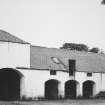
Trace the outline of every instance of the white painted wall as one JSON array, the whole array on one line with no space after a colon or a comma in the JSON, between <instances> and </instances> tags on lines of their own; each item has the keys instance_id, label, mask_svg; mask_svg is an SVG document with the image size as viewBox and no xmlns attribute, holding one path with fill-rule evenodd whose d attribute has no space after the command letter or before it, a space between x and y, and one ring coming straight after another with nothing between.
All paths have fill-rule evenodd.
<instances>
[{"instance_id":1,"label":"white painted wall","mask_svg":"<svg viewBox=\"0 0 105 105\"><path fill-rule=\"evenodd\" d=\"M0 40L0 68L4 68L7 67L5 68L9 67L11 68L18 67L30 67L30 45L28 44L12 43L13 42L1 42Z\"/></svg>"},{"instance_id":2,"label":"white painted wall","mask_svg":"<svg viewBox=\"0 0 105 105\"><path fill-rule=\"evenodd\" d=\"M92 73L92 77L88 77L86 72L76 72L75 77L76 81L77 79L80 84L80 94L82 97L83 93L82 91L83 87L83 83L88 80L91 80L95 82L96 84L94 94L95 95L98 93L100 93L98 92L102 90L102 78L101 80L102 76L101 78L101 73ZM103 77L104 78L105 78L105 76ZM104 84L104 86L105 86L105 85ZM105 80L105 79L104 79L104 80Z\"/></svg>"},{"instance_id":3,"label":"white painted wall","mask_svg":"<svg viewBox=\"0 0 105 105\"><path fill-rule=\"evenodd\" d=\"M70 73L59 71L58 70L56 75L50 75L50 71L40 70L25 70L21 69L23 70L18 69L24 76L24 84L23 82L24 86L23 85L24 89L23 87L22 92L21 94L27 97L34 97L32 98L39 97L44 97L45 95L44 91L45 92L44 88L46 86L44 86L46 81L50 79L55 79L59 81L60 82L59 89L59 95L63 97L64 97L64 93L65 89L64 91L65 83L66 81L75 79L78 83L79 82L78 88L77 91L77 96L79 96L83 94L82 91L83 82L85 82L87 80L91 80L95 82L96 84L96 88L94 94L94 95L98 93L98 92L102 90L102 87L105 91L105 85L103 85L102 84L101 73L93 73L92 77L87 77L86 73L82 72L76 72L75 77L74 79L74 77L70 77L69 74ZM104 84L105 79L105 75L103 75L103 84Z\"/></svg>"},{"instance_id":4,"label":"white painted wall","mask_svg":"<svg viewBox=\"0 0 105 105\"><path fill-rule=\"evenodd\" d=\"M45 87L44 89L45 85L45 82L50 79L55 79L59 81L60 82L59 89L59 95L63 97L64 97L64 85L66 81L72 79L72 77L70 78L68 73L67 72L57 71L57 74L55 75L50 75L50 71L40 70L20 70L19 68L19 70L24 76L24 84L23 82L24 86L23 86L24 88L22 90L22 95L28 97L44 97L45 95Z\"/></svg>"},{"instance_id":5,"label":"white painted wall","mask_svg":"<svg viewBox=\"0 0 105 105\"><path fill-rule=\"evenodd\" d=\"M68 73L64 72L57 72L57 75L55 76L51 76L49 71L41 70L20 70L19 68L19 70L24 76L24 84L23 88L24 87L22 91L22 95L25 95L27 97L43 97L45 96L45 92L44 88L45 86L45 82L50 79L55 79L59 81L60 82L59 91L59 95L63 95L62 96L64 95L64 84L66 80L69 80L69 76Z\"/></svg>"},{"instance_id":6,"label":"white painted wall","mask_svg":"<svg viewBox=\"0 0 105 105\"><path fill-rule=\"evenodd\" d=\"M101 74L101 78L102 82L101 80L102 88L102 89L100 90L105 91L105 73L103 73Z\"/></svg>"}]
</instances>

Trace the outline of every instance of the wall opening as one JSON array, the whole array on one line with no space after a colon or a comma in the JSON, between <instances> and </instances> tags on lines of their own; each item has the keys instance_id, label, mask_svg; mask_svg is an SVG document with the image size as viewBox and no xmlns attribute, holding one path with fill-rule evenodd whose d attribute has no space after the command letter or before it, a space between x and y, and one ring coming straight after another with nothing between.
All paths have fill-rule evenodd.
<instances>
[{"instance_id":1,"label":"wall opening","mask_svg":"<svg viewBox=\"0 0 105 105\"><path fill-rule=\"evenodd\" d=\"M77 88L78 82L74 80L70 80L66 82L65 85L65 98L74 99L77 97Z\"/></svg>"},{"instance_id":2,"label":"wall opening","mask_svg":"<svg viewBox=\"0 0 105 105\"><path fill-rule=\"evenodd\" d=\"M21 74L19 71L9 68L2 68L4 69L0 69L0 100L19 100L20 98L20 83L22 75Z\"/></svg>"},{"instance_id":3,"label":"wall opening","mask_svg":"<svg viewBox=\"0 0 105 105\"><path fill-rule=\"evenodd\" d=\"M69 76L74 76L75 75L76 65L76 60L70 59L69 60Z\"/></svg>"},{"instance_id":4,"label":"wall opening","mask_svg":"<svg viewBox=\"0 0 105 105\"><path fill-rule=\"evenodd\" d=\"M58 99L58 93L59 95L58 91L60 91L58 89L59 81L54 79L52 79L45 82L45 98L48 99Z\"/></svg>"},{"instance_id":5,"label":"wall opening","mask_svg":"<svg viewBox=\"0 0 105 105\"><path fill-rule=\"evenodd\" d=\"M91 98L93 95L95 87L95 82L88 80L89 81L85 81L83 84L83 97L86 98Z\"/></svg>"}]
</instances>

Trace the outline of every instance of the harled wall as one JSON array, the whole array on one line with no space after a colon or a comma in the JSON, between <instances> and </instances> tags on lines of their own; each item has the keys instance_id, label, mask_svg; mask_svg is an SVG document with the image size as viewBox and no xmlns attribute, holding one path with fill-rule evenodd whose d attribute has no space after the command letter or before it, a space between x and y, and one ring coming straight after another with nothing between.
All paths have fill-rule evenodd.
<instances>
[{"instance_id":1,"label":"harled wall","mask_svg":"<svg viewBox=\"0 0 105 105\"><path fill-rule=\"evenodd\" d=\"M1 42L0 40L0 68L4 68L7 67L5 68L9 67L11 68L18 67L30 67L30 45L28 44L12 43L13 42Z\"/></svg>"},{"instance_id":2,"label":"harled wall","mask_svg":"<svg viewBox=\"0 0 105 105\"><path fill-rule=\"evenodd\" d=\"M32 97L33 99L39 97L45 97L45 83L47 80L54 79L58 80L60 82L59 89L59 96L60 96L64 97L65 87L65 82L67 82L69 80L75 80L80 84L77 87L77 96L82 96L83 94L82 90L83 88L83 83L88 80L94 81L95 83L94 95L95 95L101 91L104 90L105 92L105 74L99 73L94 73L93 72L92 77L87 77L87 73L83 72L76 72L75 77L70 77L68 73L68 72L59 71L58 70L56 75L50 75L50 72L47 70L32 70L18 69L24 76L24 80L22 84L24 84L23 89L22 87L21 95L26 97L29 98L27 97Z\"/></svg>"}]
</instances>

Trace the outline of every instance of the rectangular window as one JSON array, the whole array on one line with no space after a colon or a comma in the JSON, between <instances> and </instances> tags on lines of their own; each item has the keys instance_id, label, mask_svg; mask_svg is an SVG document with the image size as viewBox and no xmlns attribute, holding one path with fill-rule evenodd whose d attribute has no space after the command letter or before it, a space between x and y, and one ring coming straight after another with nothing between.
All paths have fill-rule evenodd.
<instances>
[{"instance_id":1,"label":"rectangular window","mask_svg":"<svg viewBox=\"0 0 105 105\"><path fill-rule=\"evenodd\" d=\"M54 70L50 70L50 75L56 75L56 71Z\"/></svg>"},{"instance_id":2,"label":"rectangular window","mask_svg":"<svg viewBox=\"0 0 105 105\"><path fill-rule=\"evenodd\" d=\"M87 76L90 77L92 76L92 73L87 73Z\"/></svg>"}]
</instances>

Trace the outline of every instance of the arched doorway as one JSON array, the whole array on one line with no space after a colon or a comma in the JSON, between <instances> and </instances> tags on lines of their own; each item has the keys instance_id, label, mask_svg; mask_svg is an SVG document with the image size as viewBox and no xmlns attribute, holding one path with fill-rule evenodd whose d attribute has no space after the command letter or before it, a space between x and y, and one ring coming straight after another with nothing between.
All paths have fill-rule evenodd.
<instances>
[{"instance_id":1,"label":"arched doorway","mask_svg":"<svg viewBox=\"0 0 105 105\"><path fill-rule=\"evenodd\" d=\"M48 99L57 99L58 97L58 92L59 90L58 89L59 81L54 79L52 79L45 82L45 98Z\"/></svg>"},{"instance_id":2,"label":"arched doorway","mask_svg":"<svg viewBox=\"0 0 105 105\"><path fill-rule=\"evenodd\" d=\"M91 98L89 97L93 96L93 94L95 87L95 82L94 82L90 80L86 81L83 83L83 97L86 98Z\"/></svg>"},{"instance_id":3,"label":"arched doorway","mask_svg":"<svg viewBox=\"0 0 105 105\"><path fill-rule=\"evenodd\" d=\"M20 98L20 81L22 76L19 71L9 68L3 68L5 69L0 69L0 100L19 100Z\"/></svg>"},{"instance_id":4,"label":"arched doorway","mask_svg":"<svg viewBox=\"0 0 105 105\"><path fill-rule=\"evenodd\" d=\"M65 85L65 98L74 99L76 98L77 94L77 86L78 82L74 80L70 80L66 82Z\"/></svg>"}]
</instances>

